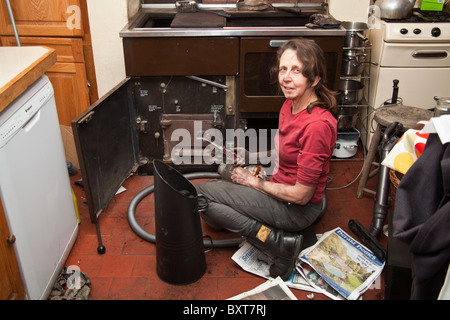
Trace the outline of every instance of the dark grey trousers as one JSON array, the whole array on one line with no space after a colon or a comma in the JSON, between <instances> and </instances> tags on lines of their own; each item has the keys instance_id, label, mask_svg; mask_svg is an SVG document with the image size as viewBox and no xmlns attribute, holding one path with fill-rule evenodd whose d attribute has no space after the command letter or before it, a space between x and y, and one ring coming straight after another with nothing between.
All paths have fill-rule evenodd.
<instances>
[{"instance_id":1,"label":"dark grey trousers","mask_svg":"<svg viewBox=\"0 0 450 320\"><path fill-rule=\"evenodd\" d=\"M198 194L202 195L207 199L208 205L202 216L206 223L216 228L223 228L240 234L246 237L249 229L254 223L255 220L261 223L290 232L298 232L312 225L321 214L322 203L310 203L304 206L284 202L276 199L252 188L223 180L210 180L201 183L196 186Z\"/></svg>"}]
</instances>

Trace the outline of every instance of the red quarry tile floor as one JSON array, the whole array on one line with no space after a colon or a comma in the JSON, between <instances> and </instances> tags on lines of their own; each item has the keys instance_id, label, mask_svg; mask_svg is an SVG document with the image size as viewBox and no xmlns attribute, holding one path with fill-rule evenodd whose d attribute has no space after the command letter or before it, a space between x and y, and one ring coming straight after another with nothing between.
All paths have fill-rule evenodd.
<instances>
[{"instance_id":1,"label":"red quarry tile floor","mask_svg":"<svg viewBox=\"0 0 450 320\"><path fill-rule=\"evenodd\" d=\"M165 283L157 276L155 245L143 240L132 231L127 221L127 209L131 199L140 191L153 183L153 176L133 176L126 180L123 186L128 190L115 196L108 206L100 216L99 220L103 243L107 249L104 255L97 254L98 243L95 225L90 222L84 191L79 185L73 183L82 177L79 173L71 178L78 203L81 220L78 237L65 266L76 265L91 279L92 286L91 299L97 300L223 300L252 289L267 280L242 270L231 258L237 248L213 249L205 254L207 270L203 277L195 283L180 286ZM355 197L359 179L344 189L326 191L330 202L325 216L317 223L316 232L321 233L340 227L351 235L348 225L349 219L356 219L368 228L371 222L374 199L373 195L367 194L360 200ZM363 161L358 158L353 160L332 161L328 188L342 187L354 180L362 168ZM136 210L136 219L145 230L154 234L154 198L152 193L140 203ZM380 279L372 289L367 290L363 296L363 300L384 300L384 271ZM203 233L211 236L215 239L236 236L228 232L211 230L203 223ZM310 292L293 289L291 290L298 299L307 300ZM314 293L314 300L330 300L325 295ZM368 186L375 190L376 178L369 180ZM387 239L384 235L380 235L379 239L386 248ZM194 185L201 180L193 180Z\"/></svg>"}]
</instances>

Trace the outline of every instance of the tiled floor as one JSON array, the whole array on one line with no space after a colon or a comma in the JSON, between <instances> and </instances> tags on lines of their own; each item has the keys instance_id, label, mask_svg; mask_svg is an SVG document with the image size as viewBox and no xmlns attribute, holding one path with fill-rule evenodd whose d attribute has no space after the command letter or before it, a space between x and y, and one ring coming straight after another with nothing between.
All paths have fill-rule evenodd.
<instances>
[{"instance_id":1,"label":"tiled floor","mask_svg":"<svg viewBox=\"0 0 450 320\"><path fill-rule=\"evenodd\" d=\"M201 279L193 284L181 286L168 284L159 279L156 273L156 264L155 245L140 238L130 229L127 218L127 209L131 199L140 191L153 183L153 176L133 176L124 182L126 191L116 196L99 218L103 243L107 249L104 255L97 254L98 243L95 225L90 222L83 188L74 184L73 189L77 197L81 220L78 238L65 265L78 265L80 270L88 275L92 283L91 299L96 300L157 299L223 300L249 290L261 284L266 280L242 270L231 258L236 248L214 249L206 254L207 271ZM339 227L352 234L348 227L348 219L356 219L368 228L371 222L374 198L366 193L361 200L355 197L359 179L348 187L336 190L328 190L329 205L326 214L317 224L316 232L320 233ZM354 160L332 161L328 188L335 188L345 186L356 178L363 164L361 158ZM152 193L140 203L136 210L136 220L149 232L154 233L154 199ZM371 290L367 290L363 296L365 300L384 300L384 272ZM217 239L221 237L234 237L232 233L224 232L217 233L203 224L203 233ZM309 292L300 290L291 289L298 299L306 300ZM315 293L314 300L329 300L326 296ZM385 247L388 239L382 234L379 239ZM369 180L368 186L376 186L376 178ZM81 177L79 173L71 178L73 182ZM193 180L194 185L200 180Z\"/></svg>"}]
</instances>

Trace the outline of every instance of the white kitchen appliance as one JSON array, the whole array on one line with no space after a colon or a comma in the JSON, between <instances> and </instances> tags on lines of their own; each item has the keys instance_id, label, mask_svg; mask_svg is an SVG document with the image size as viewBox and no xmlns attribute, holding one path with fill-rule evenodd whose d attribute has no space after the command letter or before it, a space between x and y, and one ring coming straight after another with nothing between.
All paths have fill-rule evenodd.
<instances>
[{"instance_id":1,"label":"white kitchen appliance","mask_svg":"<svg viewBox=\"0 0 450 320\"><path fill-rule=\"evenodd\" d=\"M398 97L402 99L403 105L418 107L426 109L433 109L435 105L434 96L450 96L450 13L434 11L423 11L414 9L411 18L400 20L372 20L368 36L372 45L372 53L371 60L379 65L371 67L371 82L370 103L376 110L386 102L391 102L393 90L393 80L399 80L399 90Z\"/></svg>"},{"instance_id":2,"label":"white kitchen appliance","mask_svg":"<svg viewBox=\"0 0 450 320\"><path fill-rule=\"evenodd\" d=\"M49 79L44 75L4 109L0 114L0 195L10 233L15 236L14 247L26 293L27 299L46 299L69 254L77 235L78 225L57 115L53 89Z\"/></svg>"}]
</instances>

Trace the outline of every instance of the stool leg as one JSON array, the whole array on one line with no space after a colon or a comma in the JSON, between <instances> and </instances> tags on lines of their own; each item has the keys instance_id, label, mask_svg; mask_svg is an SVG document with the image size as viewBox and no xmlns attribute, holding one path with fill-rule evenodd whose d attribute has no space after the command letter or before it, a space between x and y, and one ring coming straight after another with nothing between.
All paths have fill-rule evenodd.
<instances>
[{"instance_id":1,"label":"stool leg","mask_svg":"<svg viewBox=\"0 0 450 320\"><path fill-rule=\"evenodd\" d=\"M374 159L380 142L381 134L381 125L378 123L376 129L371 141L369 150L363 165L362 172L357 191L356 198L362 198L363 194L369 175L372 163Z\"/></svg>"}]
</instances>

